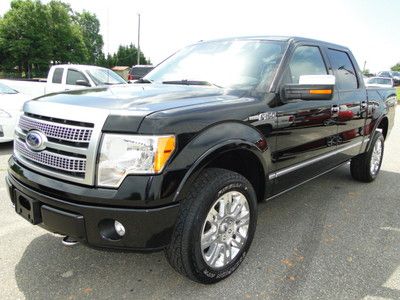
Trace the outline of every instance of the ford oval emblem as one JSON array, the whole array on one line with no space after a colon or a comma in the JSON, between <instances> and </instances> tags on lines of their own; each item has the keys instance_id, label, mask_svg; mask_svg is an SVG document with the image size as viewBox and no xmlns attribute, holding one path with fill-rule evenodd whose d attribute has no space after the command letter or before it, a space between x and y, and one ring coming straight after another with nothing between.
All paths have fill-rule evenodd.
<instances>
[{"instance_id":1,"label":"ford oval emblem","mask_svg":"<svg viewBox=\"0 0 400 300\"><path fill-rule=\"evenodd\" d=\"M36 130L35 130L28 132L28 134L26 136L26 143L27 145L31 150L38 151L44 150L46 147L45 143L47 140L46 136L41 132Z\"/></svg>"}]
</instances>

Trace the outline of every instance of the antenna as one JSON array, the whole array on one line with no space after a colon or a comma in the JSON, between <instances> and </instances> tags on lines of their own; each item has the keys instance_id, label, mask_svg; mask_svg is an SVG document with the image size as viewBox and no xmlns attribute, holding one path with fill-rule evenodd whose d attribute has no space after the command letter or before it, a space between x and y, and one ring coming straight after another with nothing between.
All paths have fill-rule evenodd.
<instances>
[{"instance_id":1,"label":"antenna","mask_svg":"<svg viewBox=\"0 0 400 300\"><path fill-rule=\"evenodd\" d=\"M138 41L137 46L138 44L137 51L137 65L141 64L140 63L140 13L138 13Z\"/></svg>"}]
</instances>

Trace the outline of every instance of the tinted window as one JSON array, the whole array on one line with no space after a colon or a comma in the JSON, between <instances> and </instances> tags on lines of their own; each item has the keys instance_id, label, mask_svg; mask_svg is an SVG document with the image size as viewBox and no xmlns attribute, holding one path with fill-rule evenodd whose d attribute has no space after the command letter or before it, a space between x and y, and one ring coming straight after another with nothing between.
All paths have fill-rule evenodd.
<instances>
[{"instance_id":1,"label":"tinted window","mask_svg":"<svg viewBox=\"0 0 400 300\"><path fill-rule=\"evenodd\" d=\"M72 70L68 70L67 77L67 82L65 82L69 85L76 85L76 81L79 80L83 80L87 82L88 82L86 78L81 72L74 70L70 69Z\"/></svg>"},{"instance_id":2,"label":"tinted window","mask_svg":"<svg viewBox=\"0 0 400 300\"><path fill-rule=\"evenodd\" d=\"M62 68L56 68L54 71L53 75L52 82L53 83L61 84L62 82L62 78L64 69Z\"/></svg>"},{"instance_id":3,"label":"tinted window","mask_svg":"<svg viewBox=\"0 0 400 300\"><path fill-rule=\"evenodd\" d=\"M284 77L284 83L293 83L298 84L301 75L327 75L327 70L320 51L318 47L312 46L301 46L296 48L294 52L288 67L285 72Z\"/></svg>"},{"instance_id":4,"label":"tinted window","mask_svg":"<svg viewBox=\"0 0 400 300\"><path fill-rule=\"evenodd\" d=\"M336 76L336 81L337 85L340 90L349 90L358 88L358 83L356 73L353 65L347 53L342 51L335 50L329 49L328 52L329 57Z\"/></svg>"},{"instance_id":5,"label":"tinted window","mask_svg":"<svg viewBox=\"0 0 400 300\"><path fill-rule=\"evenodd\" d=\"M148 66L150 67L132 67L130 71L130 74L134 76L143 77L149 73L153 68L153 67Z\"/></svg>"}]
</instances>

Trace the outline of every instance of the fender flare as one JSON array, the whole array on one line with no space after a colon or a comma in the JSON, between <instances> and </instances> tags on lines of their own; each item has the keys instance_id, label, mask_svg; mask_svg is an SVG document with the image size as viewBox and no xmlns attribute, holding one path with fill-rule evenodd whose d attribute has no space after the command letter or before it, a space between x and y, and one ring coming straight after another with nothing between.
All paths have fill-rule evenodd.
<instances>
[{"instance_id":1,"label":"fender flare","mask_svg":"<svg viewBox=\"0 0 400 300\"><path fill-rule=\"evenodd\" d=\"M196 178L199 173L216 157L221 154L232 151L239 150L244 150L250 152L257 157L263 168L265 176L268 171L268 167L263 157L263 152L254 145L249 142L239 139L231 139L219 144L212 147L202 154L191 166L184 176L179 185L177 189L173 198L172 202L177 202L180 195L187 183L189 183ZM270 153L268 150L266 152Z\"/></svg>"}]
</instances>

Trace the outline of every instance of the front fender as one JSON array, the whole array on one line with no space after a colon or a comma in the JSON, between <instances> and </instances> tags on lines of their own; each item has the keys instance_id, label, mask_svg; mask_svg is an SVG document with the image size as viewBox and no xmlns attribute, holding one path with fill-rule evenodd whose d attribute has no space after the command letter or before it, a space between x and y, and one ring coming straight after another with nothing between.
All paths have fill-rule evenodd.
<instances>
[{"instance_id":1,"label":"front fender","mask_svg":"<svg viewBox=\"0 0 400 300\"><path fill-rule=\"evenodd\" d=\"M211 161L216 157L226 152L240 149L252 152L259 160L263 167L265 176L269 172L268 168L270 165L271 157L265 137L256 129L243 122L235 121L216 124L205 129L187 144L176 156L171 163L169 167L178 170L186 169L187 170L176 191L174 196L173 201L177 201L179 195L189 179L193 180L200 171Z\"/></svg>"}]
</instances>

